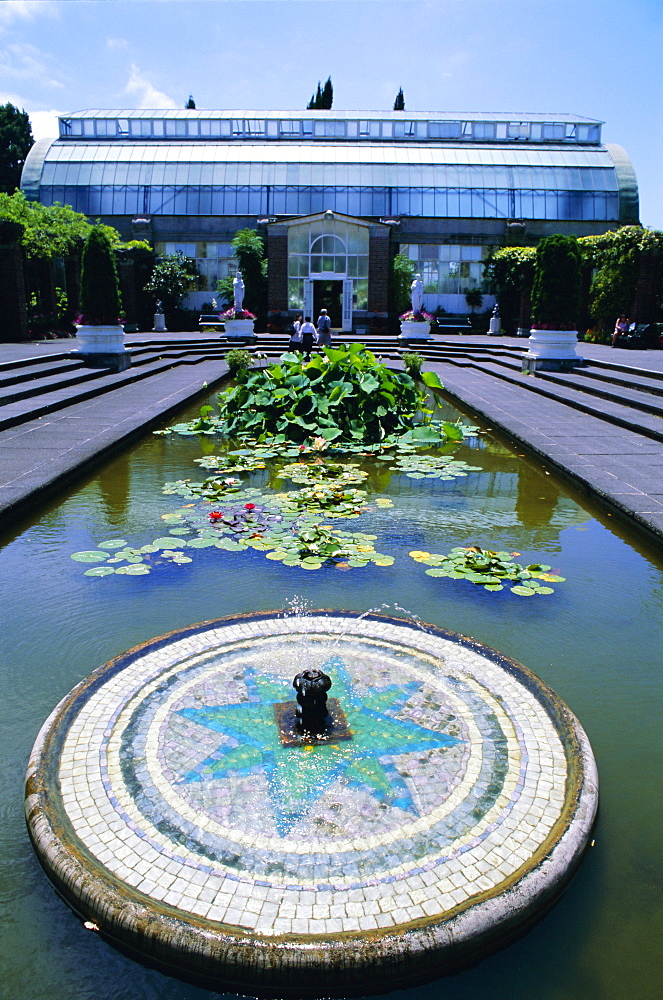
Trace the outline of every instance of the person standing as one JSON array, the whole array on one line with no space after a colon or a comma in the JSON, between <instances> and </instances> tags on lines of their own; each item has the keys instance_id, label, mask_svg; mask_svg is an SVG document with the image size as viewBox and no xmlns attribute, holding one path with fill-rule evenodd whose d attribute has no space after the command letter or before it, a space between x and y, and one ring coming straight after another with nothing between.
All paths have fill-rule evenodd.
<instances>
[{"instance_id":1,"label":"person standing","mask_svg":"<svg viewBox=\"0 0 663 1000\"><path fill-rule=\"evenodd\" d=\"M310 360L311 351L313 346L316 334L316 329L312 322L310 317L307 316L300 328L302 339L302 349L305 355L306 361Z\"/></svg>"},{"instance_id":2,"label":"person standing","mask_svg":"<svg viewBox=\"0 0 663 1000\"><path fill-rule=\"evenodd\" d=\"M302 349L302 335L301 330L303 318L302 314L299 314L292 325L292 331L289 344L289 350L294 351L298 351Z\"/></svg>"},{"instance_id":3,"label":"person standing","mask_svg":"<svg viewBox=\"0 0 663 1000\"><path fill-rule=\"evenodd\" d=\"M326 309L322 308L317 323L317 340L318 346L325 347L332 347L331 334L331 321Z\"/></svg>"}]
</instances>

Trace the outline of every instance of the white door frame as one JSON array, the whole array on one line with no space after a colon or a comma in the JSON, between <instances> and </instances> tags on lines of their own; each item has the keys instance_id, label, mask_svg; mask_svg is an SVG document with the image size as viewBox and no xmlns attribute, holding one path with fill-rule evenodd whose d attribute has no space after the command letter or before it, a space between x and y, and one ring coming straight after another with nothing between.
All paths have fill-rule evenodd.
<instances>
[{"instance_id":1,"label":"white door frame","mask_svg":"<svg viewBox=\"0 0 663 1000\"><path fill-rule=\"evenodd\" d=\"M313 322L314 321L313 312L313 306L314 302L313 297L313 281L309 278L304 278L303 285L304 317L309 316Z\"/></svg>"},{"instance_id":2,"label":"white door frame","mask_svg":"<svg viewBox=\"0 0 663 1000\"><path fill-rule=\"evenodd\" d=\"M342 326L343 332L351 332L352 328L353 298L353 279L344 277L342 291Z\"/></svg>"}]
</instances>

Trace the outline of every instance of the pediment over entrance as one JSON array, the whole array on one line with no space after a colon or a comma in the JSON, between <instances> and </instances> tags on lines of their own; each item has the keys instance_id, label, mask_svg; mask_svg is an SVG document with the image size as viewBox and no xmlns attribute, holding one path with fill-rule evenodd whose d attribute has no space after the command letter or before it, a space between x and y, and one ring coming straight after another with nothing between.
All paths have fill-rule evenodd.
<instances>
[{"instance_id":1,"label":"pediment over entrance","mask_svg":"<svg viewBox=\"0 0 663 1000\"><path fill-rule=\"evenodd\" d=\"M389 231L390 227L389 223L378 222L327 210L328 211L305 216L299 216L286 220L281 219L268 222L266 225L268 230L274 227L284 227L288 229L294 226L304 225L326 221L336 221L366 228L366 229L377 227Z\"/></svg>"}]
</instances>

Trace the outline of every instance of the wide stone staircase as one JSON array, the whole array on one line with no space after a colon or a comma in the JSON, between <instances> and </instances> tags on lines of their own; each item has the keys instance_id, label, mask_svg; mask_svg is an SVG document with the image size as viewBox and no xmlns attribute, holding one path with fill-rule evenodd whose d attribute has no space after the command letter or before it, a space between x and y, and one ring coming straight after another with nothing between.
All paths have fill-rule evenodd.
<instances>
[{"instance_id":1,"label":"wide stone staircase","mask_svg":"<svg viewBox=\"0 0 663 1000\"><path fill-rule=\"evenodd\" d=\"M417 350L425 358L425 367L435 368L453 395L462 372L472 372L482 381L501 382L520 389L529 398L545 397L648 438L663 442L663 371L629 365L624 351L610 361L588 359L584 366L567 373L539 372L534 375L521 374L521 360L528 342L516 345L464 337L439 337L410 350ZM0 363L0 431L133 384L155 379L180 366L198 366L214 360L222 361L233 343L196 334L170 335L166 340L145 333L128 342L132 363L128 370L119 373L85 367L73 352L62 349L43 357L26 357ZM345 335L336 342L365 342L386 364L400 367L403 348L393 338ZM249 351L277 358L287 347L287 336L263 335Z\"/></svg>"}]
</instances>

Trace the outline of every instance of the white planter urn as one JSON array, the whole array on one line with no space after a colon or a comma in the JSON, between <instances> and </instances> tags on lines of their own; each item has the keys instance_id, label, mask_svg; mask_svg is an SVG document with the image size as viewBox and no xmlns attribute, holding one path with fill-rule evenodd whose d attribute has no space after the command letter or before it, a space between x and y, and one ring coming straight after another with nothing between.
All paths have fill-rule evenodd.
<instances>
[{"instance_id":1,"label":"white planter urn","mask_svg":"<svg viewBox=\"0 0 663 1000\"><path fill-rule=\"evenodd\" d=\"M430 340L430 324L427 322L401 320L400 327L401 325L400 339L408 341L416 340L425 341Z\"/></svg>"},{"instance_id":2,"label":"white planter urn","mask_svg":"<svg viewBox=\"0 0 663 1000\"><path fill-rule=\"evenodd\" d=\"M84 357L90 366L114 368L118 370L123 370L130 366L130 355L125 346L125 334L122 326L116 324L110 325L84 325L77 326L77 335L78 347L74 353Z\"/></svg>"},{"instance_id":3,"label":"white planter urn","mask_svg":"<svg viewBox=\"0 0 663 1000\"><path fill-rule=\"evenodd\" d=\"M577 351L578 335L576 330L565 331L557 330L541 330L531 329L529 339L528 357L555 360L571 360L578 359Z\"/></svg>"},{"instance_id":4,"label":"white planter urn","mask_svg":"<svg viewBox=\"0 0 663 1000\"><path fill-rule=\"evenodd\" d=\"M523 355L522 364L522 371L526 373L539 370L558 371L568 371L581 366L585 363L583 358L577 354L577 330L541 330L533 329L530 331L528 352Z\"/></svg>"},{"instance_id":5,"label":"white planter urn","mask_svg":"<svg viewBox=\"0 0 663 1000\"><path fill-rule=\"evenodd\" d=\"M254 320L250 319L237 319L233 320L224 320L225 330L225 335L227 339L249 340L254 338Z\"/></svg>"}]
</instances>

